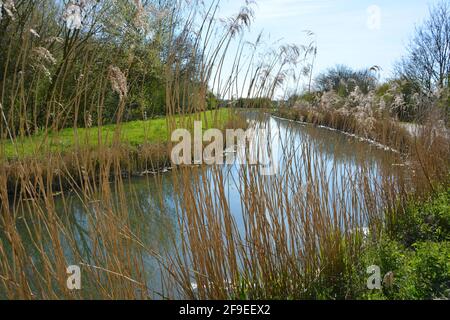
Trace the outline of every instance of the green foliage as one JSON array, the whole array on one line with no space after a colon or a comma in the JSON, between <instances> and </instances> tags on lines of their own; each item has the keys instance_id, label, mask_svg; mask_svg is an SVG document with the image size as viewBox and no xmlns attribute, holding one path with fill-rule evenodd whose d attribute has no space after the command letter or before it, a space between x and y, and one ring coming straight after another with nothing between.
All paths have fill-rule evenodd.
<instances>
[{"instance_id":1,"label":"green foliage","mask_svg":"<svg viewBox=\"0 0 450 320\"><path fill-rule=\"evenodd\" d=\"M419 97L425 98L422 94L420 86L417 82L411 80L405 79L397 79L388 83L390 88L385 97L387 97L390 103L394 102L395 97L400 97L403 102L403 105L398 105L392 110L397 117L402 121L412 121L420 115L421 111L421 106L418 100Z\"/></svg>"},{"instance_id":2,"label":"green foliage","mask_svg":"<svg viewBox=\"0 0 450 320\"><path fill-rule=\"evenodd\" d=\"M395 223L396 227L389 232L390 236L369 245L364 252L362 260L364 266L375 265L380 267L382 275L393 271L394 281L392 287L385 287L380 291L362 291L361 298L367 299L438 299L445 298L450 299L450 231L449 227L450 215L450 192L448 190L437 195L428 202L420 204L415 202L409 205L403 216Z\"/></svg>"},{"instance_id":3,"label":"green foliage","mask_svg":"<svg viewBox=\"0 0 450 320\"><path fill-rule=\"evenodd\" d=\"M211 92L210 91L207 95L207 104L208 110L213 110L218 108L220 103L217 97Z\"/></svg>"},{"instance_id":4,"label":"green foliage","mask_svg":"<svg viewBox=\"0 0 450 320\"><path fill-rule=\"evenodd\" d=\"M98 137L101 136L103 144L111 144L117 126L111 124L100 127L82 128L75 129L71 128L64 129L58 132L40 133L31 137L16 139L14 144L9 141L4 143L4 149L5 155L9 158L25 157L34 155L38 155L44 146L48 145L50 151L59 152L65 152L77 146L82 145L96 146L99 142ZM121 138L121 142L126 143L132 146L138 146L149 143L163 143L168 141L169 137L167 126L167 119L164 117L150 120L131 121L124 123L120 126ZM189 116L203 121L211 127L215 125L221 126L225 125L229 118L229 110L225 109L220 109L213 111L208 111L200 118L196 115ZM43 141L48 141L44 145ZM176 119L180 121L181 117Z\"/></svg>"},{"instance_id":5,"label":"green foliage","mask_svg":"<svg viewBox=\"0 0 450 320\"><path fill-rule=\"evenodd\" d=\"M405 298L419 299L450 298L450 242L446 241L441 243L431 242L419 242L414 245L415 253L409 262L405 276L401 278L400 284L404 284L400 288L400 297Z\"/></svg>"},{"instance_id":6,"label":"green foliage","mask_svg":"<svg viewBox=\"0 0 450 320\"><path fill-rule=\"evenodd\" d=\"M166 113L166 97L167 37L173 30L167 26L168 18L148 17L147 21L138 21L138 9L132 1L89 1L86 9L89 14L83 13L83 27L78 30L70 30L62 19L67 1L63 4L55 0L43 0L18 3L14 19L0 19L0 79L2 83L0 94L6 98L2 102L9 128L14 134L31 135L42 129L56 129L87 126L87 118L94 125L116 123L119 96L112 87L108 71L111 66L119 68L125 76L127 85L126 112L123 116L123 121L142 120ZM169 1L146 1L141 9L147 12L152 8L163 11L174 4ZM146 24L140 29L140 23Z\"/></svg>"},{"instance_id":7,"label":"green foliage","mask_svg":"<svg viewBox=\"0 0 450 320\"><path fill-rule=\"evenodd\" d=\"M241 98L237 100L236 107L239 108L271 108L274 106L273 105L272 101L268 98Z\"/></svg>"},{"instance_id":8,"label":"green foliage","mask_svg":"<svg viewBox=\"0 0 450 320\"><path fill-rule=\"evenodd\" d=\"M343 65L338 65L319 75L316 79L316 85L318 90L323 91L336 91L340 97L347 97L357 86L365 95L371 90L375 88L377 82L372 70L371 69L361 70L355 70Z\"/></svg>"},{"instance_id":9,"label":"green foliage","mask_svg":"<svg viewBox=\"0 0 450 320\"><path fill-rule=\"evenodd\" d=\"M299 97L300 102L301 101L303 101L307 103L313 103L317 102L318 98L317 93L309 92L307 92L303 94Z\"/></svg>"},{"instance_id":10,"label":"green foliage","mask_svg":"<svg viewBox=\"0 0 450 320\"><path fill-rule=\"evenodd\" d=\"M375 93L378 97L382 97L386 95L389 91L391 87L389 83L384 83L379 86L378 87L375 91Z\"/></svg>"},{"instance_id":11,"label":"green foliage","mask_svg":"<svg viewBox=\"0 0 450 320\"><path fill-rule=\"evenodd\" d=\"M405 213L399 215L398 220L393 224L391 232L393 237L407 246L411 246L415 241L450 241L450 187L448 190L440 193L428 202L421 204L413 201L407 208Z\"/></svg>"},{"instance_id":12,"label":"green foliage","mask_svg":"<svg viewBox=\"0 0 450 320\"><path fill-rule=\"evenodd\" d=\"M287 101L286 106L288 107L292 107L297 105L308 104L313 105L317 103L320 99L320 93L316 92L306 92L300 95L297 94L291 95Z\"/></svg>"},{"instance_id":13,"label":"green foliage","mask_svg":"<svg viewBox=\"0 0 450 320\"><path fill-rule=\"evenodd\" d=\"M442 242L417 242L411 248L407 248L397 241L391 240L383 240L380 244L371 246L365 253L364 261L367 266L372 265L376 265L380 267L382 276L388 272L393 272L394 276L394 281L392 287L388 287L384 285L382 290L363 291L361 298L368 299L425 299L450 298L449 294L450 284L450 242L446 241Z\"/></svg>"}]
</instances>

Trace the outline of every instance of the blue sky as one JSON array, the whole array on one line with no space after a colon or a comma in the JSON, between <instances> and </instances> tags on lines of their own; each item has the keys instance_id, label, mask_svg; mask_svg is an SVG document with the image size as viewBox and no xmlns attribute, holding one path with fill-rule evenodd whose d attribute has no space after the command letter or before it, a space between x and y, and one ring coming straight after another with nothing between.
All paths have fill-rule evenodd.
<instances>
[{"instance_id":1,"label":"blue sky","mask_svg":"<svg viewBox=\"0 0 450 320\"><path fill-rule=\"evenodd\" d=\"M316 67L316 73L320 72L337 64L345 64L354 68L364 68L378 65L382 67L382 78L388 78L392 73L394 63L405 53L405 47L414 32L415 25L420 24L428 15L429 5L437 1L428 0L304 0L257 0L256 13L256 19L252 27L250 38L255 37L261 30L274 41L282 38L283 42L301 44L306 42L303 30L311 30L316 34L318 46L318 55ZM243 0L222 0L222 6L221 15L225 16L238 11L242 4Z\"/></svg>"}]
</instances>

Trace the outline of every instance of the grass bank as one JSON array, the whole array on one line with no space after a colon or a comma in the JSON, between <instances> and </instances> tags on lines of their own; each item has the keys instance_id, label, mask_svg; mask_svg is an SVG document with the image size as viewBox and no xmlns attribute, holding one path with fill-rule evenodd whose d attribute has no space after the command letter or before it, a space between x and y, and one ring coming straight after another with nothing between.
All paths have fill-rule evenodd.
<instances>
[{"instance_id":1,"label":"grass bank","mask_svg":"<svg viewBox=\"0 0 450 320\"><path fill-rule=\"evenodd\" d=\"M168 127L168 121L166 117L147 120L126 122L119 125L114 124L88 128L68 128L55 132L50 131L37 134L33 136L15 138L2 141L1 147L3 158L12 159L18 159L33 156L39 156L48 152L55 153L66 153L78 148L88 147L111 146L115 137L114 134L119 131L120 136L119 140L121 144L125 144L134 147L138 147L143 145L167 143L170 138ZM176 127L182 128L191 126L193 121L202 121L204 129L215 127L220 128L226 126L230 118L230 109L219 109L196 114L174 117Z\"/></svg>"},{"instance_id":2,"label":"grass bank","mask_svg":"<svg viewBox=\"0 0 450 320\"><path fill-rule=\"evenodd\" d=\"M201 121L204 130L211 128L225 129L236 125L235 114L229 109L220 109L201 113L175 117L154 119L145 121L135 121L115 125L87 128L70 128L55 132L48 132L29 137L6 140L2 142L2 162L1 167L2 177L9 194L23 193L33 197L49 185L54 193L67 189L82 189L102 175L104 180L117 175L126 176L141 175L147 173L155 173L171 165L170 160L170 131L168 127L192 129L194 121Z\"/></svg>"}]
</instances>

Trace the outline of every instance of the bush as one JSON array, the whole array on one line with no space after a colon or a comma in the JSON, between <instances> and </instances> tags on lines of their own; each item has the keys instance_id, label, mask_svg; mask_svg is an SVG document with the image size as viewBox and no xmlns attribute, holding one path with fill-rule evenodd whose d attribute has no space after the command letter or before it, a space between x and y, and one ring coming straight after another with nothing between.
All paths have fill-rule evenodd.
<instances>
[{"instance_id":1,"label":"bush","mask_svg":"<svg viewBox=\"0 0 450 320\"><path fill-rule=\"evenodd\" d=\"M412 248L407 248L397 241L391 240L384 240L379 244L373 246L366 250L364 260L366 266L372 265L376 265L380 267L382 277L389 272L394 273L394 281L391 287L387 287L384 283L382 290L366 291L360 296L365 299L392 299L396 300L415 299L433 299L450 298L450 242L446 241L442 242L419 242L414 244Z\"/></svg>"},{"instance_id":2,"label":"bush","mask_svg":"<svg viewBox=\"0 0 450 320\"><path fill-rule=\"evenodd\" d=\"M268 98L239 98L236 103L236 108L272 108L273 106L273 102Z\"/></svg>"},{"instance_id":3,"label":"bush","mask_svg":"<svg viewBox=\"0 0 450 320\"><path fill-rule=\"evenodd\" d=\"M429 201L422 204L414 203L410 204L400 218L394 222L395 228L391 226L387 237L378 242L369 244L364 252L362 260L364 266L376 265L380 267L382 275L392 271L394 275L394 281L391 287L384 286L381 291L363 291L360 298L371 299L450 299L450 189L438 194Z\"/></svg>"},{"instance_id":4,"label":"bush","mask_svg":"<svg viewBox=\"0 0 450 320\"><path fill-rule=\"evenodd\" d=\"M410 204L405 213L401 214L398 220L395 224L391 233L395 238L407 246L411 246L414 242L421 241L432 241L436 242L443 241L450 241L450 188L445 192L439 193L437 196L428 202L421 204L414 203Z\"/></svg>"},{"instance_id":5,"label":"bush","mask_svg":"<svg viewBox=\"0 0 450 320\"><path fill-rule=\"evenodd\" d=\"M355 70L343 65L338 65L335 67L330 69L319 75L316 79L316 86L319 91L333 91L338 93L342 97L347 97L357 86L365 95L371 90L376 87L376 79L370 69Z\"/></svg>"},{"instance_id":6,"label":"bush","mask_svg":"<svg viewBox=\"0 0 450 320\"><path fill-rule=\"evenodd\" d=\"M450 298L450 242L446 241L441 243L431 242L422 242L414 244L415 253L409 261L404 277L399 279L399 298L408 299L423 299Z\"/></svg>"}]
</instances>

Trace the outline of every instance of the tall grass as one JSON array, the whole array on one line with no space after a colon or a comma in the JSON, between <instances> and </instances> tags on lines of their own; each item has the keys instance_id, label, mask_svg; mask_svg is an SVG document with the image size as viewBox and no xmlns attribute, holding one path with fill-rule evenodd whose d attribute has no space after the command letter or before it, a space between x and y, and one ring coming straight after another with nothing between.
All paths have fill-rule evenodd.
<instances>
[{"instance_id":1,"label":"tall grass","mask_svg":"<svg viewBox=\"0 0 450 320\"><path fill-rule=\"evenodd\" d=\"M307 143L296 145L292 137L287 136L282 155L283 169L275 176L262 176L260 167L244 166L238 169L235 183L241 194L241 225L227 195L227 174L221 166L175 167L169 176L153 174L144 177L137 189L132 186L132 173L136 171L154 172L166 159L172 143L153 145L147 135L137 151L123 140L124 122L130 96L146 86L146 77L133 76L139 62L133 58L139 52L124 52L122 57L105 55L109 44L106 40L101 56L93 44L94 35L84 30L65 30L62 44L57 38L45 48L30 30L42 21L34 2L16 1L21 20L9 21L8 31L23 36L8 38L1 82L0 215L0 297L10 299L44 299L251 298L351 298L355 296L353 270L358 268L360 250L364 245L364 227L370 227L370 236L378 237L384 224L395 219L405 201L412 195L425 194L448 175L448 140L424 132L415 139L408 139L405 159L393 154L380 174L368 165L356 169L349 164L338 170L336 162L330 170L321 151ZM205 127L219 126L221 112L214 111L208 116L210 90L232 105L240 97L271 100L302 61L302 51L295 46L282 46L277 49L262 48L260 37L252 45L245 41L245 32L253 20L252 3L248 3L238 14L224 21L218 18L219 0L209 5L177 3L159 26L159 39L166 47L163 71L167 133L181 126L190 127L194 120L203 120ZM83 289L72 291L66 285L68 265L79 265L82 269ZM53 148L50 143L67 127L72 128L74 147L69 149ZM32 135L36 142L27 158L20 157L20 144ZM106 13L113 1L94 9L104 28ZM393 175L390 165L399 163L412 166ZM103 136L105 120L115 124L108 139ZM54 36L41 24L40 39ZM141 192L151 194L151 201L140 203ZM242 126L233 117L224 127ZM56 66L47 54L55 47ZM162 231L169 240L167 244L156 236ZM51 7L46 13L56 16L59 8ZM92 130L98 134L93 148L92 143ZM113 102L114 112L105 116ZM9 148L16 156L12 163ZM36 68L32 72L25 69L32 65ZM80 204L74 211L73 200ZM167 178L173 187L166 188ZM174 201L167 203L168 193ZM130 10L128 18L136 17Z\"/></svg>"},{"instance_id":2,"label":"tall grass","mask_svg":"<svg viewBox=\"0 0 450 320\"><path fill-rule=\"evenodd\" d=\"M447 135L431 134L433 126L430 121L414 137L394 121L370 119L370 125L357 118L330 111L326 113L307 114L299 120L322 124L371 139L400 152L391 157L385 167L376 173L364 165L353 173L350 163L344 170L350 177L333 167L330 173L325 168L325 162L317 151L305 144L298 146L290 140L284 145L283 158L287 164L277 176L267 177L250 165L240 169L236 184L241 193L241 213L232 210L227 192L226 175L221 167L199 168L201 175L193 174L190 169L179 168L174 180L181 237L180 248L172 259L178 270L174 275L182 296L201 299L260 298L278 299L293 298L356 298L366 284L359 282L367 267L360 265L359 256L365 245L363 229L369 228L369 234L375 241L380 238L387 225L394 223L411 197L427 197L439 184L448 184L449 160L449 141ZM280 73L276 78L266 79L261 83L262 88L270 88L281 78ZM275 91L268 89L265 96L272 97ZM243 231L238 228L240 218L244 221Z\"/></svg>"},{"instance_id":3,"label":"tall grass","mask_svg":"<svg viewBox=\"0 0 450 320\"><path fill-rule=\"evenodd\" d=\"M134 7L123 1L107 1L96 4L87 2L83 29L72 29L59 19L61 24L55 24L64 8L51 1L39 3L18 0L12 15L1 20L2 58L1 101L1 165L0 181L1 185L0 290L2 298L15 299L125 298L172 297L167 290L175 284L165 284L158 293L148 283L145 264L154 259L163 273L171 274L174 266L162 258L162 252L143 241L147 235L135 223L136 215L145 218L147 208L138 205L136 195L131 197L125 192L134 171L154 172L167 160L168 146L164 143L155 145L147 132L139 142L143 145L136 150L123 138L124 120L133 94L146 88L149 77L135 72L140 65L138 48L133 51L134 31L128 29L125 38L115 39L117 25L124 21L135 27ZM223 97L236 95L236 76L242 71L237 62L242 56L244 41L240 41L235 56L235 67L227 79L222 73L225 58L233 42L241 36L244 29L250 25L252 13L251 8L245 8L224 25L214 16L218 9L218 2L214 2L206 9L195 3L190 6L176 4L158 25L158 41L164 41L166 61L163 71L166 87L167 133L179 126L189 127L193 120L203 120L205 127L222 126L221 112L206 113L210 107L206 99L209 83L215 78L213 86ZM66 267L73 264L81 265L86 291L68 291ZM147 186L156 185L154 204L164 213L167 209L162 179L158 174L146 178ZM251 89L260 93L274 88L267 80L264 87L256 84L261 73L260 66L246 81L255 82ZM77 217L70 203L75 199L81 203L83 214ZM121 52L114 41L123 41L130 49ZM194 41L187 41L193 31L201 35ZM105 124L116 124L105 137ZM67 145L62 144L69 130L73 133ZM108 19L119 19L116 25L108 25ZM123 16L112 9L124 7ZM200 17L193 15L198 9L206 15ZM253 72L253 64L248 64L248 74ZM237 125L235 120L224 126L231 127ZM271 67L277 66L278 60L273 60ZM46 26L44 20L53 21ZM274 75L266 71L267 78Z\"/></svg>"}]
</instances>

